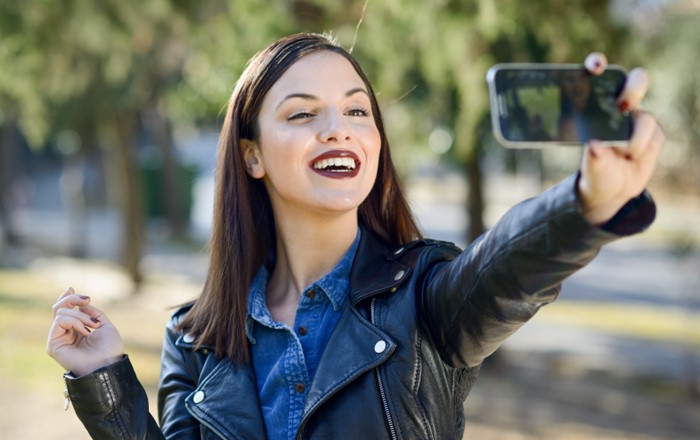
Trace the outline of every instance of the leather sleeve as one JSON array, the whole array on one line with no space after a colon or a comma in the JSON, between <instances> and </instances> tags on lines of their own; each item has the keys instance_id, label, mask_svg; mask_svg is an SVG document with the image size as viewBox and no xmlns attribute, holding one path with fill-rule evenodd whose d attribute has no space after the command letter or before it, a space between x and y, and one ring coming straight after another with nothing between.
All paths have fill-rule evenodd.
<instances>
[{"instance_id":1,"label":"leather sleeve","mask_svg":"<svg viewBox=\"0 0 700 440\"><path fill-rule=\"evenodd\" d=\"M435 247L427 258L437 262L425 280L421 301L425 318L445 361L453 367L473 367L478 365L537 312L540 307L555 300L559 293L562 281L591 261L602 246L622 236L642 231L650 225L655 215L655 205L646 192L629 203L607 224L602 227L591 226L582 216L576 193L576 176L572 176L539 196L520 203L507 212L492 229L480 237L453 260L450 255L455 251L444 247Z\"/></svg>"},{"instance_id":2,"label":"leather sleeve","mask_svg":"<svg viewBox=\"0 0 700 440\"><path fill-rule=\"evenodd\" d=\"M139 382L127 355L120 361L82 377L74 378L68 373L65 378L67 390L76 412L92 438L101 440L118 439L122 440L127 439L149 440L156 439L200 439L200 425L186 409L185 398L195 389L195 380L198 376L193 365L194 357L191 352L179 349L175 346L178 335L174 328L176 320L171 320L167 327L163 345L160 384L158 394L158 408L160 416L160 428L150 414L146 392Z\"/></svg>"},{"instance_id":3,"label":"leather sleeve","mask_svg":"<svg viewBox=\"0 0 700 440\"><path fill-rule=\"evenodd\" d=\"M67 373L65 377L67 391L78 416L92 438L102 440L117 439L121 440L130 439L164 439L155 421L148 412L148 402L145 390L139 382L127 355L123 359L107 367L101 368L90 374L76 378Z\"/></svg>"}]
</instances>

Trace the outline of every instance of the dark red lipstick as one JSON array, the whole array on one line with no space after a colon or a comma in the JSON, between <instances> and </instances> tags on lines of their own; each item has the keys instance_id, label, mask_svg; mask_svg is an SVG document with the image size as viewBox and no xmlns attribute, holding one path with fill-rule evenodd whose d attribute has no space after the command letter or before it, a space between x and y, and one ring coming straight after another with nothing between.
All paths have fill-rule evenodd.
<instances>
[{"instance_id":1,"label":"dark red lipstick","mask_svg":"<svg viewBox=\"0 0 700 440\"><path fill-rule=\"evenodd\" d=\"M354 178L359 172L361 163L358 156L353 152L346 150L330 150L316 157L309 163L309 167L316 173L325 177L339 179Z\"/></svg>"}]
</instances>

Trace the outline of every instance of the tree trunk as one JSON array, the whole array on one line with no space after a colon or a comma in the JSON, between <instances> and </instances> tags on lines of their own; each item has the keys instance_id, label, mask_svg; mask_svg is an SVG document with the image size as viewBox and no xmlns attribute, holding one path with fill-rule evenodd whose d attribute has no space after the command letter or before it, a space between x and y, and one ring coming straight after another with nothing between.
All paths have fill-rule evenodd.
<instances>
[{"instance_id":1,"label":"tree trunk","mask_svg":"<svg viewBox=\"0 0 700 440\"><path fill-rule=\"evenodd\" d=\"M483 129L485 119L488 115L475 115L469 105L468 99L458 112L456 128L456 139L469 148L465 152L463 165L466 175L468 187L467 213L468 221L467 242L471 242L485 231L485 226L483 218L485 207L483 176L481 165L481 161L483 153L483 147L482 143L484 138Z\"/></svg>"},{"instance_id":2,"label":"tree trunk","mask_svg":"<svg viewBox=\"0 0 700 440\"><path fill-rule=\"evenodd\" d=\"M481 140L479 137L475 137L475 141L467 157L465 166L468 184L468 205L467 205L469 224L467 241L471 242L485 231L485 226L483 216L485 205L483 191L483 175L481 165L482 148L480 144Z\"/></svg>"},{"instance_id":3,"label":"tree trunk","mask_svg":"<svg viewBox=\"0 0 700 440\"><path fill-rule=\"evenodd\" d=\"M184 181L185 177L181 171L180 165L175 153L175 148L170 121L158 110L157 98L153 98L142 112L144 126L150 135L158 150L162 160L159 172L159 196L162 197L163 213L173 235L178 236L185 236L188 222L186 202L190 199L180 192L185 188Z\"/></svg>"},{"instance_id":4,"label":"tree trunk","mask_svg":"<svg viewBox=\"0 0 700 440\"><path fill-rule=\"evenodd\" d=\"M142 191L141 178L135 153L136 145L136 130L137 114L134 110L116 114L113 125L117 160L116 174L116 186L119 197L120 210L123 217L123 239L122 262L135 287L134 292L137 292L143 279L140 267L140 263L144 246L144 229Z\"/></svg>"},{"instance_id":5,"label":"tree trunk","mask_svg":"<svg viewBox=\"0 0 700 440\"><path fill-rule=\"evenodd\" d=\"M0 229L3 239L0 241L10 244L19 244L19 237L15 232L13 227L11 215L12 205L11 201L13 184L17 171L17 165L15 162L15 156L21 141L19 129L17 125L17 120L16 115L9 106L5 112L5 119L0 132Z\"/></svg>"},{"instance_id":6,"label":"tree trunk","mask_svg":"<svg viewBox=\"0 0 700 440\"><path fill-rule=\"evenodd\" d=\"M64 158L62 173L60 181L61 196L69 221L70 231L69 252L72 257L79 258L83 258L87 256L88 250L87 238L88 234L88 225L87 212L84 193L84 184L85 164L84 153L80 151Z\"/></svg>"}]
</instances>

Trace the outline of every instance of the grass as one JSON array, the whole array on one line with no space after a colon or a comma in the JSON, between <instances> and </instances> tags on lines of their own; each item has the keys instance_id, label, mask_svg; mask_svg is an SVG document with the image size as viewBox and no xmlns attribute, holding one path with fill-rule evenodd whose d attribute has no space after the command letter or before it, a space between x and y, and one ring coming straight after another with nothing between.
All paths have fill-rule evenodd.
<instances>
[{"instance_id":1,"label":"grass","mask_svg":"<svg viewBox=\"0 0 700 440\"><path fill-rule=\"evenodd\" d=\"M11 383L35 390L55 389L62 373L61 367L47 355L45 348L46 340L52 321L51 306L66 287L44 272L0 269L0 373L0 377L11 378ZM164 326L170 313L167 307L149 303L145 297L101 300L98 306L105 311L119 329L136 370L144 385L151 389L157 386L160 363L160 350Z\"/></svg>"},{"instance_id":2,"label":"grass","mask_svg":"<svg viewBox=\"0 0 700 440\"><path fill-rule=\"evenodd\" d=\"M50 281L27 272L12 270L1 270L0 275L0 357L3 361L0 365L0 377L11 378L14 383L32 389L55 386L61 373L60 367L48 357L45 351L45 342L51 323L51 306L62 290Z\"/></svg>"},{"instance_id":3,"label":"grass","mask_svg":"<svg viewBox=\"0 0 700 440\"><path fill-rule=\"evenodd\" d=\"M647 340L684 344L694 347L700 348L700 313L680 310L638 305L607 303L565 300L543 308L537 318L544 322L571 324L631 337Z\"/></svg>"},{"instance_id":4,"label":"grass","mask_svg":"<svg viewBox=\"0 0 700 440\"><path fill-rule=\"evenodd\" d=\"M0 269L0 356L3 361L0 365L0 377L11 378L13 382L32 388L54 387L62 370L45 352L46 339L51 323L51 306L65 288L62 282L42 271ZM662 341L700 347L700 314L678 310L616 304L575 301L561 301L543 309L536 319L546 322L571 324L645 340ZM95 299L119 329L139 376L145 385L151 389L157 386L163 328L171 312L166 306L179 303L179 299L171 297L171 286L161 279L145 289L152 291L137 297Z\"/></svg>"}]
</instances>

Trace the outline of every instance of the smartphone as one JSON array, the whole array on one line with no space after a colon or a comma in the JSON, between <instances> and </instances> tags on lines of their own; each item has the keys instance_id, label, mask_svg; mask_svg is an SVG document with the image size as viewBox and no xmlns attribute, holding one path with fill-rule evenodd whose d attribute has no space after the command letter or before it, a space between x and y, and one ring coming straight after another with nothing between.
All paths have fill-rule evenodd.
<instances>
[{"instance_id":1,"label":"smartphone","mask_svg":"<svg viewBox=\"0 0 700 440\"><path fill-rule=\"evenodd\" d=\"M609 65L602 75L594 76L588 73L582 65L570 64L539 64L505 63L492 66L487 73L487 79L494 137L503 145L510 148L538 148L556 145L582 145L591 139L597 139L614 146L626 145L632 133L632 122L630 114L618 111L617 99L624 86L627 72L619 66Z\"/></svg>"}]
</instances>

